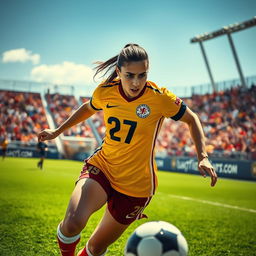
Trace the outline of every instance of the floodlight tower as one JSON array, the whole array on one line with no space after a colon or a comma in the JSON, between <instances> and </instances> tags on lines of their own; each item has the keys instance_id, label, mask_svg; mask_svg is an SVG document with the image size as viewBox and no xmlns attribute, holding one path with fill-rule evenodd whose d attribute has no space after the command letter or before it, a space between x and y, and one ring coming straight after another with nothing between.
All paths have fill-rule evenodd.
<instances>
[{"instance_id":1,"label":"floodlight tower","mask_svg":"<svg viewBox=\"0 0 256 256\"><path fill-rule=\"evenodd\" d=\"M205 63L208 73L208 75L209 75L213 90L214 91L216 91L216 85L211 71L209 62L202 42L200 39L199 43L200 47Z\"/></svg>"},{"instance_id":2,"label":"floodlight tower","mask_svg":"<svg viewBox=\"0 0 256 256\"><path fill-rule=\"evenodd\" d=\"M202 35L199 35L195 37L190 40L191 43L199 42L199 43L202 53L211 82L214 92L217 89L211 72L209 63L202 43L204 41L212 39L219 36L226 35L227 35L228 39L234 58L237 68L242 86L246 87L246 84L242 70L238 57L233 40L231 34L248 28L256 25L256 16L250 20L245 21L241 23L237 23L232 25L226 26L219 30L210 33L206 33Z\"/></svg>"}]
</instances>

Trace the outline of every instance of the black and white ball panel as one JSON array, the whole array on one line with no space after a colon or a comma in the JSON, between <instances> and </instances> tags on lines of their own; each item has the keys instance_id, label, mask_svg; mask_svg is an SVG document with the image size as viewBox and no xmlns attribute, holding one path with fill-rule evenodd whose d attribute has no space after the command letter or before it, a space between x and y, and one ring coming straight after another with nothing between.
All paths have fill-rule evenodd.
<instances>
[{"instance_id":1,"label":"black and white ball panel","mask_svg":"<svg viewBox=\"0 0 256 256\"><path fill-rule=\"evenodd\" d=\"M188 251L187 243L185 239L178 228L171 224L163 221L154 221L145 223L138 227L132 234L128 240L125 250L125 256L186 256Z\"/></svg>"}]
</instances>

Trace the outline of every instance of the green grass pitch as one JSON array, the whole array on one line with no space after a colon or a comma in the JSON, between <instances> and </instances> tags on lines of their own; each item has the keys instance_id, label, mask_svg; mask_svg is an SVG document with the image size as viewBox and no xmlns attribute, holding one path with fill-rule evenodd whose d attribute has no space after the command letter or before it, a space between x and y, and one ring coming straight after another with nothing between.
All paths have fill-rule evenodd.
<instances>
[{"instance_id":1,"label":"green grass pitch","mask_svg":"<svg viewBox=\"0 0 256 256\"><path fill-rule=\"evenodd\" d=\"M146 221L161 220L167 221L175 225L182 231L188 242L190 256L256 255L256 183L252 182L220 179L214 188L210 187L210 179L199 176L164 172L159 172L159 186L156 194L145 211L149 218L137 221L130 226L120 239L110 246L108 255L117 256L123 255L123 249L130 234L135 228ZM37 159L6 158L4 161L0 160L0 256L36 256L52 256L59 255L56 239L56 227L63 217L72 191L74 187L74 183L80 172L83 163L65 160L46 160L43 172L36 168ZM101 217L104 208L92 216L86 228L83 232L81 241L78 247L79 249L83 246Z\"/></svg>"}]
</instances>

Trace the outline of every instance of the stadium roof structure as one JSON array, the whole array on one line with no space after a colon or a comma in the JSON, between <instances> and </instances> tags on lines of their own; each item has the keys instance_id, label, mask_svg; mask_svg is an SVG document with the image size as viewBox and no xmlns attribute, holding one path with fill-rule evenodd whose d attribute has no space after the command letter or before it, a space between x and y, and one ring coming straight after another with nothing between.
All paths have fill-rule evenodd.
<instances>
[{"instance_id":1,"label":"stadium roof structure","mask_svg":"<svg viewBox=\"0 0 256 256\"><path fill-rule=\"evenodd\" d=\"M225 35L229 33L232 33L240 31L251 27L256 25L256 15L254 18L243 22L239 23L232 24L228 26L225 26L221 29L217 30L213 32L207 33L201 34L203 35L198 35L191 39L190 42L192 43L196 43L196 42L209 40L215 38L219 36Z\"/></svg>"},{"instance_id":2,"label":"stadium roof structure","mask_svg":"<svg viewBox=\"0 0 256 256\"><path fill-rule=\"evenodd\" d=\"M203 46L203 41L206 41L223 35L227 35L230 45L235 61L240 78L241 84L242 86L246 87L246 84L242 70L235 47L231 34L251 27L256 26L256 17L255 15L252 19L239 23L232 24L228 26L224 26L224 27L218 30L209 33L205 33L201 35L198 35L194 37L189 41L192 43L199 43L201 50L205 63L211 82L213 89L213 91L216 91L216 85L213 78L209 63L206 54L205 50Z\"/></svg>"}]
</instances>

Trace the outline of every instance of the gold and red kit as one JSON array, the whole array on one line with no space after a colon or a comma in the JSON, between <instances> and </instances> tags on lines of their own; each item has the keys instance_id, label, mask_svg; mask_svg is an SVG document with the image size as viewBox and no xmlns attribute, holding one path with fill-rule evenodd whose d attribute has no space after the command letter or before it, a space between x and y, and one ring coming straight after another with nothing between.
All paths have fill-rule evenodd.
<instances>
[{"instance_id":1,"label":"gold and red kit","mask_svg":"<svg viewBox=\"0 0 256 256\"><path fill-rule=\"evenodd\" d=\"M157 175L156 177L157 167L154 158L154 150L156 139L161 127L164 118L172 118L177 121L182 117L186 110L186 105L176 95L164 88L160 88L153 82L147 81L141 93L135 98L130 99L125 96L120 80L116 80L108 84L100 84L95 90L92 96L90 103L93 109L104 112L104 120L106 127L106 132L103 143L86 161L102 170L108 179L112 187L116 190L124 194L135 197L148 197L153 195L157 186Z\"/></svg>"}]
</instances>

